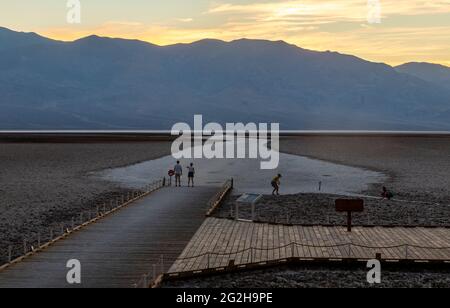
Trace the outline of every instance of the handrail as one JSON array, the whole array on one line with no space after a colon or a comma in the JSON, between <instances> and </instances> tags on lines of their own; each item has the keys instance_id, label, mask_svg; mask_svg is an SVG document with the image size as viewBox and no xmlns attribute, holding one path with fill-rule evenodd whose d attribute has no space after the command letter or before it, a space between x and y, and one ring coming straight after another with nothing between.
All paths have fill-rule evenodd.
<instances>
[{"instance_id":1,"label":"handrail","mask_svg":"<svg viewBox=\"0 0 450 308\"><path fill-rule=\"evenodd\" d=\"M214 212L221 203L229 191L233 189L234 182L233 179L228 179L223 185L217 193L208 201L207 206L207 210L206 215L207 217L211 216L213 212Z\"/></svg>"},{"instance_id":2,"label":"handrail","mask_svg":"<svg viewBox=\"0 0 450 308\"><path fill-rule=\"evenodd\" d=\"M299 243L295 242L290 242L292 243L281 246L272 248L264 248L252 247L230 253L226 253L208 252L191 257L179 258L175 261L183 261L195 259L209 255L218 256L226 256L240 254L244 253L251 250L264 251L268 251L277 250L294 246L296 247L298 246L308 248L329 248L352 247L356 247L370 249L384 249L407 248L411 248L433 250L450 250L450 247L429 247L416 245L406 244L397 245L389 246L369 246L358 244L352 242L339 244L335 245L315 245Z\"/></svg>"}]
</instances>

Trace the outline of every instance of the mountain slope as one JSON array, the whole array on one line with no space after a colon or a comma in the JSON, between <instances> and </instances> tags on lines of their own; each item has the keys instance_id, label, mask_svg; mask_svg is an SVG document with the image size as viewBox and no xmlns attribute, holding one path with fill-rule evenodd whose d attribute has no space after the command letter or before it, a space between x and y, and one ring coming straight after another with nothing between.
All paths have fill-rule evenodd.
<instances>
[{"instance_id":1,"label":"mountain slope","mask_svg":"<svg viewBox=\"0 0 450 308\"><path fill-rule=\"evenodd\" d=\"M409 74L429 82L434 83L445 88L450 89L450 67L445 66L436 64L426 63L421 63L413 62L411 63L407 63L396 67L396 70L403 73Z\"/></svg>"},{"instance_id":2,"label":"mountain slope","mask_svg":"<svg viewBox=\"0 0 450 308\"><path fill-rule=\"evenodd\" d=\"M3 36L0 30L0 94L0 129L92 129L97 128L114 129L167 129L179 121L192 122L194 114L204 114L205 121L232 122L244 121L269 122L280 122L283 129L450 129L450 92L419 78L398 72L388 65L368 62L353 56L305 50L281 41L239 40L228 43L216 40L204 40L190 44L180 44L162 47L134 40L112 39L93 36L72 42L57 42L31 34L9 32Z\"/></svg>"}]
</instances>

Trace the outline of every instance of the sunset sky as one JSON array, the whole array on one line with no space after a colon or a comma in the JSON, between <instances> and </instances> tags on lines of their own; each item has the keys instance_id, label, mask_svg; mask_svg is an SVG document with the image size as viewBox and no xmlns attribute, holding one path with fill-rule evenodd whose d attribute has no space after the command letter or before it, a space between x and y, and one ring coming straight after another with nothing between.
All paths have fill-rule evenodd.
<instances>
[{"instance_id":1,"label":"sunset sky","mask_svg":"<svg viewBox=\"0 0 450 308\"><path fill-rule=\"evenodd\" d=\"M129 0L125 1L107 0L81 0L81 24L67 24L66 17L68 11L67 0L0 0L0 26L19 31L36 32L44 36L64 40L72 40L93 34L104 36L139 39L161 45L194 41L205 38L215 38L229 41L245 37L259 39L284 40L304 48L319 50L331 50L356 55L371 61L384 62L394 65L412 61L422 61L438 63L450 66L450 0L380 0L381 8L381 24L368 23L368 0L264 0L260 1L250 0Z\"/></svg>"}]
</instances>

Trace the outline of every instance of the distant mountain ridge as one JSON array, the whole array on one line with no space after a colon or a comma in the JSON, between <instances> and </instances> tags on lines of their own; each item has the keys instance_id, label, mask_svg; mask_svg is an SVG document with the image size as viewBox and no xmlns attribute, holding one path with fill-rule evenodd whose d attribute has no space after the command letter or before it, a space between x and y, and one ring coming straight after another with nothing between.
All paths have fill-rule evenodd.
<instances>
[{"instance_id":1,"label":"distant mountain ridge","mask_svg":"<svg viewBox=\"0 0 450 308\"><path fill-rule=\"evenodd\" d=\"M279 122L282 129L415 129L450 130L450 91L432 78L408 72L402 67L394 68L385 64L369 62L353 56L330 52L319 52L303 49L285 42L243 39L230 42L215 40L204 40L188 44L159 46L140 41L91 36L72 42L55 41L30 33L21 33L0 27L0 129L167 129L177 122L192 122L194 114L204 114L205 121L230 122Z\"/></svg>"},{"instance_id":2,"label":"distant mountain ridge","mask_svg":"<svg viewBox=\"0 0 450 308\"><path fill-rule=\"evenodd\" d=\"M396 67L397 71L411 75L437 85L441 86L445 88L450 89L450 67L444 66L439 64L425 63L411 62Z\"/></svg>"}]
</instances>

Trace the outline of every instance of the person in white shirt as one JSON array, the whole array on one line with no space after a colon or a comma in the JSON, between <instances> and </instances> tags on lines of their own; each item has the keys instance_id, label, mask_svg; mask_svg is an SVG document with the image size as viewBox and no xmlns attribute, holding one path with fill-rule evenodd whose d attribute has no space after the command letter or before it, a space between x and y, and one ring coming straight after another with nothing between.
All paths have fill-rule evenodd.
<instances>
[{"instance_id":1,"label":"person in white shirt","mask_svg":"<svg viewBox=\"0 0 450 308\"><path fill-rule=\"evenodd\" d=\"M195 169L193 165L193 163L191 163L190 166L186 167L188 168L188 188L191 184L192 182L192 187L194 187L194 181Z\"/></svg>"},{"instance_id":2,"label":"person in white shirt","mask_svg":"<svg viewBox=\"0 0 450 308\"><path fill-rule=\"evenodd\" d=\"M181 187L181 177L183 172L182 167L179 160L177 163L174 168L175 176L175 181L176 187Z\"/></svg>"}]
</instances>

